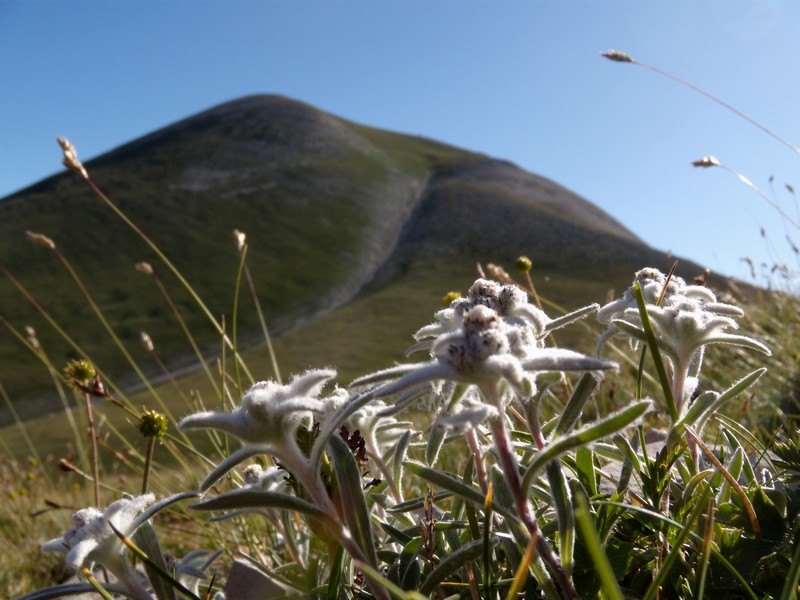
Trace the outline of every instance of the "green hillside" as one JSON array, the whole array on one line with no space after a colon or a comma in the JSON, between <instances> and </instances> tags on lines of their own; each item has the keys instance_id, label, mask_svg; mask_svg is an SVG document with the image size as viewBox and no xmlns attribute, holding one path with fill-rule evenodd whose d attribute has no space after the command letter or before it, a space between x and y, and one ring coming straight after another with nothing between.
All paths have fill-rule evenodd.
<instances>
[{"instance_id":1,"label":"green hillside","mask_svg":"<svg viewBox=\"0 0 800 600\"><path fill-rule=\"evenodd\" d=\"M669 259L650 248L603 211L551 181L525 172L509 163L420 138L367 128L279 96L253 96L227 103L133 141L86 164L95 182L159 245L203 297L215 315L231 316L238 262L232 231L239 228L249 236L248 264L272 333L278 336L279 359L285 372L321 364L336 364L345 376L401 358L411 332L429 319L444 291L469 287L478 261L510 265L518 254L532 256L541 292L567 307L604 299L608 288L626 286L634 270L647 263L667 269ZM153 363L139 343L140 330L151 334L160 357L173 369L197 367L190 347L157 284L133 268L139 261L150 261L209 359L221 348L218 336L202 313L152 252L73 173L63 172L0 201L0 262L121 388L135 387L138 382L54 252L25 241L26 229L50 236L67 258L135 359L145 366ZM25 418L60 406L47 371L13 334L32 324L47 355L58 366L77 356L7 277L0 277L0 315L8 325L0 328L0 384ZM254 349L262 340L251 299L243 292L239 326L240 342ZM684 274L694 275L700 267L685 262ZM8 422L8 412L0 412L0 422Z\"/></svg>"}]
</instances>

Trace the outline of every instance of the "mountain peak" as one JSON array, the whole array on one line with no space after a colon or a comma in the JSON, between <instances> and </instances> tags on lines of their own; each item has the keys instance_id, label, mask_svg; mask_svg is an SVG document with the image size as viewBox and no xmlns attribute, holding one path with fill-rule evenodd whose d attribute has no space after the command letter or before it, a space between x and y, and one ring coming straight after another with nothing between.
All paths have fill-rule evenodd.
<instances>
[{"instance_id":1,"label":"mountain peak","mask_svg":"<svg viewBox=\"0 0 800 600\"><path fill-rule=\"evenodd\" d=\"M230 314L239 258L230 233L237 228L248 235L250 269L272 332L287 338L333 311L353 333L346 349L319 338L297 358L296 368L307 368L318 352L327 349L334 353L317 364L337 364L343 371L380 365L395 358L416 325L447 290L468 287L478 261L509 265L520 254L530 255L540 275L549 279L540 290L566 306L576 303L565 290L581 287L581 301L602 300L609 285L626 286L634 270L644 265L664 266L665 259L602 210L548 179L528 173L510 163L429 140L359 125L278 95L254 95L227 102L138 138L85 164L94 181L169 256L216 315ZM78 333L84 353L104 357L106 372L125 383L134 383L124 360L108 350L105 333L72 280L45 250L23 243L26 229L49 235L89 283L94 298L138 360L146 362L149 356L137 352L139 331L150 331L163 359L176 366L187 364L185 339L161 293L132 268L142 259L153 263L160 277L168 275L150 250L73 174L66 172L47 179L0 202L0 260L59 322ZM6 278L0 281L0 313L18 330L31 323L56 364L76 354ZM39 367L12 343L0 344L0 363L8 367L3 383L12 397L28 399L30 412L49 405L48 382L36 378ZM218 349L217 335L181 288L171 289L177 306L202 347ZM259 331L254 312L239 311L239 332ZM374 308L348 313L355 301ZM256 336L243 333L240 342L254 341ZM382 331L380 340L370 338L369 331Z\"/></svg>"}]
</instances>

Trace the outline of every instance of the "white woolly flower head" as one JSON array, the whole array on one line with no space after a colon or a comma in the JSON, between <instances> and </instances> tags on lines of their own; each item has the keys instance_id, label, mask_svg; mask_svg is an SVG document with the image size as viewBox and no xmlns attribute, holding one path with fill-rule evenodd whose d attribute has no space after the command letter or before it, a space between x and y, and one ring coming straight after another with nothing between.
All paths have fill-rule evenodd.
<instances>
[{"instance_id":1,"label":"white woolly flower head","mask_svg":"<svg viewBox=\"0 0 800 600\"><path fill-rule=\"evenodd\" d=\"M125 546L109 524L111 524L125 536L130 536L145 521L139 519L142 512L156 500L152 493L139 496L121 499L111 504L103 512L94 507L80 509L72 515L72 527L60 537L47 542L41 547L45 551L59 552L66 555L66 565L73 570L78 570L82 565L91 568L92 564L97 563L107 567L116 574L122 566L122 557Z\"/></svg>"},{"instance_id":2,"label":"white woolly flower head","mask_svg":"<svg viewBox=\"0 0 800 600\"><path fill-rule=\"evenodd\" d=\"M433 357L430 362L398 366L363 377L353 382L356 386L400 376L397 380L372 391L373 396L384 396L408 389L410 393L432 383L445 380L471 385L487 390L504 381L522 398L534 394L536 376L539 372L570 370L599 370L616 367L614 363L589 358L573 351L544 348L543 339L552 328L559 327L594 312L596 304L552 321L539 309L529 304L526 293L514 286L506 286L481 278L471 286L467 298L454 301L449 308L435 316L437 322L418 331L415 337L420 341L411 350L428 349ZM504 395L504 402L510 401L511 396Z\"/></svg>"},{"instance_id":3,"label":"white woolly flower head","mask_svg":"<svg viewBox=\"0 0 800 600\"><path fill-rule=\"evenodd\" d=\"M431 348L434 339L444 334L454 332L463 326L465 316L478 306L490 309L502 319L524 322L538 340L546 335L546 328L552 321L543 311L530 303L526 292L514 285L504 285L494 281L478 278L471 287L466 298L459 298L453 301L449 307L439 311L434 316L435 322L418 330L413 336L419 343L412 347L411 351Z\"/></svg>"},{"instance_id":4,"label":"white woolly flower head","mask_svg":"<svg viewBox=\"0 0 800 600\"><path fill-rule=\"evenodd\" d=\"M713 292L703 286L689 285L681 278L673 276L668 283L666 276L656 269L648 268L635 273L634 283L640 284L646 304L647 314L659 345L678 369L685 370L693 362L695 370L699 371L704 346L711 343L725 343L747 347L769 354L769 349L759 342L746 336L732 334L725 331L739 328L735 318L743 316L743 311L734 305L718 302ZM632 286L621 297L598 310L597 317L600 322L608 324L608 328L598 342L598 352L603 344L613 335L624 332L637 342L646 339ZM661 304L657 303L663 292Z\"/></svg>"},{"instance_id":5,"label":"white woolly flower head","mask_svg":"<svg viewBox=\"0 0 800 600\"><path fill-rule=\"evenodd\" d=\"M242 475L245 486L254 489L274 491L279 489L285 487L287 475L286 471L277 467L271 467L264 469L258 462L247 466L243 471Z\"/></svg>"},{"instance_id":6,"label":"white woolly flower head","mask_svg":"<svg viewBox=\"0 0 800 600\"><path fill-rule=\"evenodd\" d=\"M639 284L646 303L655 305L663 292L662 305L671 303L677 298L689 298L712 303L716 303L716 298L712 291L704 286L692 285L687 285L684 279L673 275L668 281L667 276L657 269L653 268L644 268L634 274L633 284ZM622 297L607 304L598 310L597 319L600 323L607 324L614 318L618 317L628 310L637 310L637 305L632 286L624 292Z\"/></svg>"},{"instance_id":7,"label":"white woolly flower head","mask_svg":"<svg viewBox=\"0 0 800 600\"><path fill-rule=\"evenodd\" d=\"M309 421L314 415L322 412L324 404L318 397L326 383L336 375L336 371L332 369L316 369L294 376L286 386L273 381L259 382L253 385L242 398L240 406L231 413L221 413L209 411L190 415L181 420L178 426L182 429L217 429L235 436L248 444L279 444L287 438L293 438L298 428L304 420Z\"/></svg>"},{"instance_id":8,"label":"white woolly flower head","mask_svg":"<svg viewBox=\"0 0 800 600\"><path fill-rule=\"evenodd\" d=\"M325 402L319 397L325 385L337 375L335 369L315 369L295 376L285 385L272 381L255 383L243 397L240 405L232 413L202 412L187 416L179 422L179 429L216 429L234 436L245 442L244 446L224 459L206 478L201 485L201 490L205 490L226 473L244 460L258 454L270 454L286 462L296 463L301 454L296 439L298 429L305 422L310 425L313 418L324 412Z\"/></svg>"},{"instance_id":9,"label":"white woolly flower head","mask_svg":"<svg viewBox=\"0 0 800 600\"><path fill-rule=\"evenodd\" d=\"M392 414L386 414L386 405L381 401L376 399L352 412L341 424L350 434L357 432L365 441L368 453L378 452L384 445L396 442L401 433L400 428L406 428L407 424L400 423ZM321 414L317 417L321 427L324 427L326 421L334 416L339 408L346 403L350 396L345 389L338 388L323 400L324 406Z\"/></svg>"}]
</instances>

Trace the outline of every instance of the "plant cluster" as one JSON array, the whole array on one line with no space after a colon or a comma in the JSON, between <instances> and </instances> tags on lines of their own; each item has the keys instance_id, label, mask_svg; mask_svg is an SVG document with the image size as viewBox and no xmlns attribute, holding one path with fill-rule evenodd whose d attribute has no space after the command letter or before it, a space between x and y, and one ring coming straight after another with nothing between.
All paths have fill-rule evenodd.
<instances>
[{"instance_id":1,"label":"plant cluster","mask_svg":"<svg viewBox=\"0 0 800 600\"><path fill-rule=\"evenodd\" d=\"M638 272L630 289L603 307L593 304L553 319L534 303L529 261L520 259L517 266L531 285L528 291L503 273L504 282L478 278L465 295L448 294L446 307L415 333L410 352L424 358L366 375L344 387L334 386L335 368L315 368L282 381L260 381L246 388L238 382L248 371L232 340L234 376L222 388L242 390L241 398L212 411L201 409L176 421L181 438L170 438L168 418L156 410L132 411L106 391L98 370L88 360L70 362L64 376L91 409L90 397L111 399L137 417L136 427L148 441L141 495L123 495L104 508L90 507L75 511L68 531L43 545L44 550L65 554L67 567L81 572L86 583L65 584L32 593L25 598L46 598L88 590L140 599L223 598L224 560L197 549L176 560L163 551L152 517L185 504L197 522L209 511L217 528L233 528L238 547L220 549L227 558L247 558L263 575L264 596L337 598L536 598L639 597L646 598L794 596L800 572L795 559L797 500L788 482L800 472L800 450L789 441L770 455L758 439L721 411L730 400L748 391L766 370L760 367L721 391L703 379L703 357L709 344L731 345L770 355L767 345L734 331L743 310L718 300L711 290L650 268ZM157 502L147 483L156 440L196 448L211 444L221 456L204 473L197 489L174 493ZM617 372L619 364L599 356L618 337L627 338L640 360L631 360L639 380L629 397L616 393L607 411L594 401L605 372ZM592 317L603 327L594 357L554 346L552 333L564 326L586 325ZM645 378L654 380L652 398L642 397ZM205 430L207 442L185 433ZM247 245L237 236L243 261Z\"/></svg>"}]
</instances>

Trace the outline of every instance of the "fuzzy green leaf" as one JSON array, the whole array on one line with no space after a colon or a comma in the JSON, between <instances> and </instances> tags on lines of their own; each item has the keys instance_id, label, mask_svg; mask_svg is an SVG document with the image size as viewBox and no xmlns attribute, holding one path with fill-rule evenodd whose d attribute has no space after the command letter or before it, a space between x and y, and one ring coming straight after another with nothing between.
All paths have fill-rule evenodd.
<instances>
[{"instance_id":1,"label":"fuzzy green leaf","mask_svg":"<svg viewBox=\"0 0 800 600\"><path fill-rule=\"evenodd\" d=\"M371 522L362 487L362 480L358 465L348 445L339 436L333 436L330 440L331 458L336 474L337 486L346 523L351 531L356 542L372 565L377 565L377 557L373 540Z\"/></svg>"},{"instance_id":2,"label":"fuzzy green leaf","mask_svg":"<svg viewBox=\"0 0 800 600\"><path fill-rule=\"evenodd\" d=\"M402 513L414 511L423 508L426 499L425 495L420 497L414 498L398 504L388 509L388 512L395 513ZM451 497L453 494L449 492L437 492L436 499L439 500Z\"/></svg>"},{"instance_id":3,"label":"fuzzy green leaf","mask_svg":"<svg viewBox=\"0 0 800 600\"><path fill-rule=\"evenodd\" d=\"M165 559L154 528L151 523L148 521L137 529L133 536L133 540L159 569L163 573L170 572ZM145 568L155 594L158 600L176 600L175 589L160 575L159 571L153 568L149 563L145 563Z\"/></svg>"},{"instance_id":4,"label":"fuzzy green leaf","mask_svg":"<svg viewBox=\"0 0 800 600\"><path fill-rule=\"evenodd\" d=\"M200 510L221 510L256 509L273 508L294 511L307 514L313 517L322 517L323 513L313 505L301 499L291 495L272 491L258 490L243 488L222 495L195 503L189 507Z\"/></svg>"},{"instance_id":5,"label":"fuzzy green leaf","mask_svg":"<svg viewBox=\"0 0 800 600\"><path fill-rule=\"evenodd\" d=\"M426 461L428 465L435 465L440 450L444 441L446 432L446 428L435 424L431 427L426 448Z\"/></svg>"},{"instance_id":6,"label":"fuzzy green leaf","mask_svg":"<svg viewBox=\"0 0 800 600\"><path fill-rule=\"evenodd\" d=\"M560 416L555 428L554 435L559 436L563 435L570 431L582 414L584 406L591 396L598 383L598 377L591 372L586 372L581 376Z\"/></svg>"}]
</instances>

